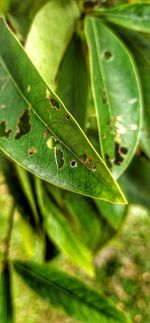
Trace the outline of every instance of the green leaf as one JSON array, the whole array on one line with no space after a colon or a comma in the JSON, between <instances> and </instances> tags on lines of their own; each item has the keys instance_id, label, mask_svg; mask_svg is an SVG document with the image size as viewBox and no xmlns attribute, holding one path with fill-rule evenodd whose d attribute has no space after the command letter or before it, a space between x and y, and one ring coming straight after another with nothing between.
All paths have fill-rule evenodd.
<instances>
[{"instance_id":1,"label":"green leaf","mask_svg":"<svg viewBox=\"0 0 150 323\"><path fill-rule=\"evenodd\" d=\"M150 39L144 37L144 35L134 32L126 32L122 30L122 35L126 40L132 50L139 70L142 83L143 92L144 100L143 122L141 130L141 136L140 141L142 149L146 155L150 158L150 104Z\"/></svg>"},{"instance_id":2,"label":"green leaf","mask_svg":"<svg viewBox=\"0 0 150 323\"><path fill-rule=\"evenodd\" d=\"M42 214L44 218L44 227L49 237L63 253L69 257L73 262L82 267L91 275L95 274L94 273L94 269L92 263L92 257L89 250L83 245L75 234L74 234L72 229L67 220L61 212L55 205L52 200L47 194L42 185L42 182L38 179L36 179L36 185L37 197L40 209Z\"/></svg>"},{"instance_id":3,"label":"green leaf","mask_svg":"<svg viewBox=\"0 0 150 323\"><path fill-rule=\"evenodd\" d=\"M3 323L12 323L13 321L13 310L11 290L11 279L10 274L11 276L9 264L7 263L6 262L5 266L0 274L0 322Z\"/></svg>"},{"instance_id":4,"label":"green leaf","mask_svg":"<svg viewBox=\"0 0 150 323\"><path fill-rule=\"evenodd\" d=\"M65 1L67 0L50 0L37 14L34 20L27 38L26 49L29 56L43 77L48 83L50 85L52 85L56 75L58 67L69 42L73 34L75 27L76 22L79 17L79 8L74 0Z\"/></svg>"},{"instance_id":5,"label":"green leaf","mask_svg":"<svg viewBox=\"0 0 150 323\"><path fill-rule=\"evenodd\" d=\"M26 170L21 167L17 164L15 164L16 170L21 187L28 202L32 211L32 213L34 217L35 222L38 226L39 222L39 216L38 214L36 205L34 195L32 188L32 187L29 176Z\"/></svg>"},{"instance_id":6,"label":"green leaf","mask_svg":"<svg viewBox=\"0 0 150 323\"><path fill-rule=\"evenodd\" d=\"M1 94L0 99L0 147L13 159L22 166L43 179L55 185L81 194L103 199L122 204L127 203L117 184L112 177L109 171L82 131L73 117L72 117L58 98L47 85L41 77L31 62L21 46L6 26L2 19L0 19L0 72L1 86L0 90ZM88 158L88 163L83 158L86 154Z\"/></svg>"},{"instance_id":7,"label":"green leaf","mask_svg":"<svg viewBox=\"0 0 150 323\"><path fill-rule=\"evenodd\" d=\"M109 202L95 200L95 203L100 212L101 216L105 218L105 219L108 223L114 230L118 230L126 214L126 211L127 207L123 205L118 205L107 203Z\"/></svg>"},{"instance_id":8,"label":"green leaf","mask_svg":"<svg viewBox=\"0 0 150 323\"><path fill-rule=\"evenodd\" d=\"M68 210L71 215L72 221L76 232L79 236L81 240L82 241L91 249L95 250L96 249L101 238L101 223L97 213L98 213L92 202L92 200L90 200L84 197L77 195L73 193L69 193L65 196L64 200Z\"/></svg>"},{"instance_id":9,"label":"green leaf","mask_svg":"<svg viewBox=\"0 0 150 323\"><path fill-rule=\"evenodd\" d=\"M148 160L143 159L139 157L135 157L129 167L125 174L121 177L120 182L121 187L124 189L126 193L129 200L129 203L142 205L148 209L149 211L150 209L150 161Z\"/></svg>"},{"instance_id":10,"label":"green leaf","mask_svg":"<svg viewBox=\"0 0 150 323\"><path fill-rule=\"evenodd\" d=\"M97 323L99 322L104 323L108 323L127 322L131 322L124 314L124 313L116 309L116 307L97 291L93 289L88 287L82 282L76 278L72 277L65 273L57 270L51 266L41 265L36 264L27 262L21 262L17 261L13 264L16 270L22 277L29 286L38 294L47 301L56 307L64 309L69 315L78 320L82 322L90 323L92 322Z\"/></svg>"},{"instance_id":11,"label":"green leaf","mask_svg":"<svg viewBox=\"0 0 150 323\"><path fill-rule=\"evenodd\" d=\"M80 35L74 35L70 43L69 44L64 56L60 67L58 73L56 82L57 84L56 92L70 112L75 118L83 129L85 125L86 112L87 108L88 86L88 73L84 55L83 45L79 36Z\"/></svg>"},{"instance_id":12,"label":"green leaf","mask_svg":"<svg viewBox=\"0 0 150 323\"><path fill-rule=\"evenodd\" d=\"M135 3L137 4L129 5L127 4L123 5L116 7L118 6L109 9L103 10L104 9L96 10L97 14L101 17L103 17L107 21L119 26L125 27L125 28L142 32L150 33L150 4L143 3Z\"/></svg>"},{"instance_id":13,"label":"green leaf","mask_svg":"<svg viewBox=\"0 0 150 323\"><path fill-rule=\"evenodd\" d=\"M112 170L115 177L118 178L126 168L130 162L137 146L141 121L142 102L141 93L141 88L137 71L133 58L118 36L107 27L97 18L87 17L85 24L85 31L89 49L89 53L91 76L91 82L95 106L97 114L98 127L101 152L102 156L106 161Z\"/></svg>"}]
</instances>

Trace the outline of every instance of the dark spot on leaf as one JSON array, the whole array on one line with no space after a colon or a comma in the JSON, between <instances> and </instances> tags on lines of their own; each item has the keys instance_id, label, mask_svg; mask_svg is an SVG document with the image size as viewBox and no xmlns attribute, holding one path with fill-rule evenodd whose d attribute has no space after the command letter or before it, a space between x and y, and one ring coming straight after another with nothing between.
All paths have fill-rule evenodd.
<instances>
[{"instance_id":1,"label":"dark spot on leaf","mask_svg":"<svg viewBox=\"0 0 150 323\"><path fill-rule=\"evenodd\" d=\"M6 121L2 121L0 124L0 137L4 137L8 138L12 130L11 129L7 129L6 126Z\"/></svg>"},{"instance_id":2,"label":"dark spot on leaf","mask_svg":"<svg viewBox=\"0 0 150 323\"><path fill-rule=\"evenodd\" d=\"M67 120L70 120L70 115L68 113L66 116Z\"/></svg>"},{"instance_id":3,"label":"dark spot on leaf","mask_svg":"<svg viewBox=\"0 0 150 323\"><path fill-rule=\"evenodd\" d=\"M84 9L87 10L92 8L97 5L98 5L98 0L85 0L83 6L84 4Z\"/></svg>"},{"instance_id":4,"label":"dark spot on leaf","mask_svg":"<svg viewBox=\"0 0 150 323\"><path fill-rule=\"evenodd\" d=\"M126 153L127 155L128 149L126 147L120 147L120 152L125 155Z\"/></svg>"},{"instance_id":5,"label":"dark spot on leaf","mask_svg":"<svg viewBox=\"0 0 150 323\"><path fill-rule=\"evenodd\" d=\"M107 104L107 98L105 90L102 90L102 95L101 93L102 99L103 104Z\"/></svg>"},{"instance_id":6,"label":"dark spot on leaf","mask_svg":"<svg viewBox=\"0 0 150 323\"><path fill-rule=\"evenodd\" d=\"M47 138L50 132L49 129L46 129L44 132L44 137Z\"/></svg>"},{"instance_id":7,"label":"dark spot on leaf","mask_svg":"<svg viewBox=\"0 0 150 323\"><path fill-rule=\"evenodd\" d=\"M92 167L92 171L95 172L96 170L96 166L94 164Z\"/></svg>"},{"instance_id":8,"label":"dark spot on leaf","mask_svg":"<svg viewBox=\"0 0 150 323\"><path fill-rule=\"evenodd\" d=\"M90 164L91 163L91 159L87 154L83 154L80 156L80 160L85 164Z\"/></svg>"},{"instance_id":9,"label":"dark spot on leaf","mask_svg":"<svg viewBox=\"0 0 150 323\"><path fill-rule=\"evenodd\" d=\"M107 166L110 168L112 167L112 164L108 155L109 154L105 154L105 158Z\"/></svg>"},{"instance_id":10,"label":"dark spot on leaf","mask_svg":"<svg viewBox=\"0 0 150 323\"><path fill-rule=\"evenodd\" d=\"M121 148L119 144L116 142L115 145L115 158L114 163L115 165L119 165L123 162L124 158L124 153L122 153L121 149L125 149L123 148L127 149L124 147Z\"/></svg>"},{"instance_id":11,"label":"dark spot on leaf","mask_svg":"<svg viewBox=\"0 0 150 323\"><path fill-rule=\"evenodd\" d=\"M76 160L71 160L70 165L72 168L77 167L77 163Z\"/></svg>"},{"instance_id":12,"label":"dark spot on leaf","mask_svg":"<svg viewBox=\"0 0 150 323\"><path fill-rule=\"evenodd\" d=\"M24 135L25 135L29 132L31 128L30 119L30 114L29 109L25 109L25 110L19 119L18 123L17 124L17 130L16 134L15 139L19 139Z\"/></svg>"},{"instance_id":13,"label":"dark spot on leaf","mask_svg":"<svg viewBox=\"0 0 150 323\"><path fill-rule=\"evenodd\" d=\"M52 106L58 110L60 109L60 106L59 102L55 100L55 99L50 97L49 100Z\"/></svg>"},{"instance_id":14,"label":"dark spot on leaf","mask_svg":"<svg viewBox=\"0 0 150 323\"><path fill-rule=\"evenodd\" d=\"M28 151L28 155L31 156L32 156L37 153L37 149L35 147L31 147Z\"/></svg>"},{"instance_id":15,"label":"dark spot on leaf","mask_svg":"<svg viewBox=\"0 0 150 323\"><path fill-rule=\"evenodd\" d=\"M111 52L106 50L106 51L103 52L103 58L105 61L109 61L112 57L112 53Z\"/></svg>"}]
</instances>

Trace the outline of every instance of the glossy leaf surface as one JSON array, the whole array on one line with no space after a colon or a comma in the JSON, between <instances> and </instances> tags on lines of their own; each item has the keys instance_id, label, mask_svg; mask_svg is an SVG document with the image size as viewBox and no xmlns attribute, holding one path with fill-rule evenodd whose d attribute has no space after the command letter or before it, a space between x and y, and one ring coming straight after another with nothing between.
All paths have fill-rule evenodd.
<instances>
[{"instance_id":1,"label":"glossy leaf surface","mask_svg":"<svg viewBox=\"0 0 150 323\"><path fill-rule=\"evenodd\" d=\"M120 26L130 29L142 32L146 32L149 33L150 31L150 4L143 3L135 3L137 4L127 5L123 5L105 10L99 10L97 11L99 15L107 20L107 21L117 25Z\"/></svg>"},{"instance_id":2,"label":"glossy leaf surface","mask_svg":"<svg viewBox=\"0 0 150 323\"><path fill-rule=\"evenodd\" d=\"M84 55L84 50L83 45L79 36L78 35L74 35L66 51L59 69L56 82L57 84L56 92L61 99L74 117L78 122L83 129L85 125L86 112L87 108L88 86L89 82L88 81L88 73Z\"/></svg>"},{"instance_id":3,"label":"glossy leaf surface","mask_svg":"<svg viewBox=\"0 0 150 323\"><path fill-rule=\"evenodd\" d=\"M95 290L88 287L82 282L62 272L57 270L51 266L38 265L33 263L23 263L18 261L14 263L14 265L16 270L22 277L29 286L38 294L47 301L56 307L59 307L63 309L71 316L76 319L80 321L89 323L94 322L108 323L108 320L110 323L129 322L131 321L121 312L117 310L115 306L111 303L103 296Z\"/></svg>"},{"instance_id":4,"label":"glossy leaf surface","mask_svg":"<svg viewBox=\"0 0 150 323\"><path fill-rule=\"evenodd\" d=\"M103 199L122 204L126 202L117 184L112 177L109 171L80 128L73 117L69 113L61 102L43 80L31 62L21 46L0 18L0 77L1 81L0 112L0 147L13 159L33 173L45 180L55 185L81 194Z\"/></svg>"},{"instance_id":5,"label":"glossy leaf surface","mask_svg":"<svg viewBox=\"0 0 150 323\"><path fill-rule=\"evenodd\" d=\"M71 226L65 217L59 209L53 202L52 200L47 194L43 187L41 180L37 178L36 183L37 197L40 209L42 214L44 218L44 227L46 232L49 237L63 253L69 257L73 262L82 267L91 275L95 274L94 273L94 268L92 262L92 256L89 250L85 246L85 245L81 243L77 236L73 232Z\"/></svg>"},{"instance_id":6,"label":"glossy leaf surface","mask_svg":"<svg viewBox=\"0 0 150 323\"><path fill-rule=\"evenodd\" d=\"M64 200L68 210L71 215L72 222L76 232L80 238L82 242L88 245L91 249L95 250L101 238L101 225L100 220L98 216L98 213L92 201L82 196L76 195L72 193L68 193L65 197L65 199Z\"/></svg>"},{"instance_id":7,"label":"glossy leaf surface","mask_svg":"<svg viewBox=\"0 0 150 323\"><path fill-rule=\"evenodd\" d=\"M140 141L142 149L146 155L150 158L150 104L150 39L146 38L147 37L143 35L136 32L127 32L123 30L121 31L122 35L125 39L131 48L132 50L139 70L142 83L143 95L144 99L143 120L141 131L141 134Z\"/></svg>"},{"instance_id":8,"label":"glossy leaf surface","mask_svg":"<svg viewBox=\"0 0 150 323\"><path fill-rule=\"evenodd\" d=\"M116 34L107 27L97 18L87 17L85 25L85 31L89 50L89 54L91 75L91 82L93 95L97 116L101 152L103 159L105 159L112 171L115 177L119 177L128 165L136 149L139 137L139 132L141 121L141 114L142 106L141 89L137 71L135 64L131 55Z\"/></svg>"},{"instance_id":9,"label":"glossy leaf surface","mask_svg":"<svg viewBox=\"0 0 150 323\"><path fill-rule=\"evenodd\" d=\"M27 52L31 59L46 81L51 85L55 78L59 64L60 64L61 60L75 29L76 22L79 17L79 8L74 0L65 1L67 0L51 0L38 12L32 24L31 29L28 35L26 46Z\"/></svg>"},{"instance_id":10,"label":"glossy leaf surface","mask_svg":"<svg viewBox=\"0 0 150 323\"><path fill-rule=\"evenodd\" d=\"M13 310L11 290L11 281L10 272L10 268L8 263L6 263L5 267L0 274L0 322L3 323L12 323L13 321Z\"/></svg>"}]
</instances>

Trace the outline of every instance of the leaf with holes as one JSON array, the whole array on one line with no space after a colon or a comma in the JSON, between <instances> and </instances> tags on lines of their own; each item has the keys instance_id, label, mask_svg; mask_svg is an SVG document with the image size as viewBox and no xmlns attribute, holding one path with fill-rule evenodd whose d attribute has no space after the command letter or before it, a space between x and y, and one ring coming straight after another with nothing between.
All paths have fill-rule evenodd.
<instances>
[{"instance_id":1,"label":"leaf with holes","mask_svg":"<svg viewBox=\"0 0 150 323\"><path fill-rule=\"evenodd\" d=\"M12 323L13 321L13 310L11 286L11 278L10 267L8 263L6 263L0 274L0 322L3 323Z\"/></svg>"},{"instance_id":2,"label":"leaf with holes","mask_svg":"<svg viewBox=\"0 0 150 323\"><path fill-rule=\"evenodd\" d=\"M150 31L150 4L143 3L138 3L130 5L127 4L119 6L114 7L109 9L101 9L96 10L98 16L102 17L113 24L124 27L128 29L134 30L142 32L146 32L149 33Z\"/></svg>"},{"instance_id":3,"label":"leaf with holes","mask_svg":"<svg viewBox=\"0 0 150 323\"><path fill-rule=\"evenodd\" d=\"M81 126L83 129L85 125L86 112L87 108L88 86L89 82L88 81L88 73L84 55L84 50L83 45L79 36L80 35L74 35L66 51L60 67L58 73L56 82L57 86L56 92L69 110L70 112L75 118Z\"/></svg>"},{"instance_id":4,"label":"leaf with holes","mask_svg":"<svg viewBox=\"0 0 150 323\"><path fill-rule=\"evenodd\" d=\"M42 7L42 8L37 14L34 19L29 33L27 38L26 47L27 52L29 56L42 75L49 85L53 84L57 71L59 65L69 42L73 34L77 20L79 17L79 10L78 6L74 0L68 0L70 1L62 0L52 0Z\"/></svg>"},{"instance_id":5,"label":"leaf with holes","mask_svg":"<svg viewBox=\"0 0 150 323\"><path fill-rule=\"evenodd\" d=\"M1 128L0 143L1 148L13 159L25 168L45 180L55 185L81 194L114 202L124 204L126 201L117 184L102 160L90 143L73 117L72 117L58 98L47 85L41 77L16 39L7 27L2 19L0 19L0 77L1 81L0 98L0 124Z\"/></svg>"},{"instance_id":6,"label":"leaf with holes","mask_svg":"<svg viewBox=\"0 0 150 323\"><path fill-rule=\"evenodd\" d=\"M82 322L91 323L91 322L98 323L107 323L108 321L111 323L131 323L130 319L121 311L116 309L116 308L106 297L102 295L97 291L87 286L79 280L63 272L58 270L51 266L41 265L29 262L23 262L15 261L14 266L16 270L30 287L45 300L53 305L57 308L62 308L67 313L74 318Z\"/></svg>"},{"instance_id":7,"label":"leaf with holes","mask_svg":"<svg viewBox=\"0 0 150 323\"><path fill-rule=\"evenodd\" d=\"M141 119L142 102L141 93L141 89L137 71L132 57L120 39L107 27L97 18L87 17L85 24L85 30L89 51L89 55L91 71L91 82L93 95L97 116L101 153L103 158L108 164L116 178L118 178L128 165L135 151L138 142Z\"/></svg>"},{"instance_id":8,"label":"leaf with holes","mask_svg":"<svg viewBox=\"0 0 150 323\"><path fill-rule=\"evenodd\" d=\"M73 232L71 226L65 217L59 209L53 202L51 198L47 194L47 193L42 184L41 180L37 178L35 183L37 198L42 215L44 219L44 227L46 232L49 237L62 252L70 258L73 262L82 267L85 271L91 275L95 274L92 262L92 256L89 250L85 246L85 245L81 243L77 236Z\"/></svg>"},{"instance_id":9,"label":"leaf with holes","mask_svg":"<svg viewBox=\"0 0 150 323\"><path fill-rule=\"evenodd\" d=\"M122 35L130 46L133 52L135 59L137 63L141 78L143 91L144 101L144 113L143 115L144 117L142 121L143 122L141 130L141 137L140 139L141 147L145 154L150 158L150 104L150 39L148 39L145 34L145 36L136 32L134 32L122 30L121 33Z\"/></svg>"}]
</instances>

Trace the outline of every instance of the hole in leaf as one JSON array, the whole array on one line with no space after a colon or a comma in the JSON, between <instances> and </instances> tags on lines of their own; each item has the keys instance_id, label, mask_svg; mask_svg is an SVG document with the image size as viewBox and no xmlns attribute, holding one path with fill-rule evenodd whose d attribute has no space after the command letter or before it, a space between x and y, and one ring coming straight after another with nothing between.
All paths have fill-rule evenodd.
<instances>
[{"instance_id":1,"label":"hole in leaf","mask_svg":"<svg viewBox=\"0 0 150 323\"><path fill-rule=\"evenodd\" d=\"M68 113L66 116L67 120L70 120L70 115Z\"/></svg>"},{"instance_id":2,"label":"hole in leaf","mask_svg":"<svg viewBox=\"0 0 150 323\"><path fill-rule=\"evenodd\" d=\"M35 147L31 147L28 151L28 155L31 156L32 156L37 153L37 149Z\"/></svg>"},{"instance_id":3,"label":"hole in leaf","mask_svg":"<svg viewBox=\"0 0 150 323\"><path fill-rule=\"evenodd\" d=\"M120 152L125 155L126 153L127 155L128 149L126 147L120 147Z\"/></svg>"},{"instance_id":4,"label":"hole in leaf","mask_svg":"<svg viewBox=\"0 0 150 323\"><path fill-rule=\"evenodd\" d=\"M16 134L15 139L19 139L24 135L25 135L29 132L31 128L30 119L30 114L28 109L25 109L25 110L22 115L19 119L19 120L17 124L17 130Z\"/></svg>"},{"instance_id":5,"label":"hole in leaf","mask_svg":"<svg viewBox=\"0 0 150 323\"><path fill-rule=\"evenodd\" d=\"M83 154L80 156L80 160L85 164L87 164L91 163L91 159L88 155L87 157L87 154Z\"/></svg>"},{"instance_id":6,"label":"hole in leaf","mask_svg":"<svg viewBox=\"0 0 150 323\"><path fill-rule=\"evenodd\" d=\"M115 157L114 164L116 165L120 165L123 161L125 156L123 155L126 155L128 151L129 150L125 147L121 147L118 143L115 143Z\"/></svg>"},{"instance_id":7,"label":"hole in leaf","mask_svg":"<svg viewBox=\"0 0 150 323\"><path fill-rule=\"evenodd\" d=\"M111 52L107 50L105 50L102 55L104 60L107 61L111 60L112 58L113 57Z\"/></svg>"},{"instance_id":8,"label":"hole in leaf","mask_svg":"<svg viewBox=\"0 0 150 323\"><path fill-rule=\"evenodd\" d=\"M60 105L58 101L57 101L53 98L49 98L49 100L52 106L58 110L60 109Z\"/></svg>"},{"instance_id":9,"label":"hole in leaf","mask_svg":"<svg viewBox=\"0 0 150 323\"><path fill-rule=\"evenodd\" d=\"M94 173L96 171L96 167L97 166L93 165L92 170Z\"/></svg>"},{"instance_id":10,"label":"hole in leaf","mask_svg":"<svg viewBox=\"0 0 150 323\"><path fill-rule=\"evenodd\" d=\"M71 160L70 165L73 169L74 168L77 167L77 163L76 160Z\"/></svg>"},{"instance_id":11,"label":"hole in leaf","mask_svg":"<svg viewBox=\"0 0 150 323\"><path fill-rule=\"evenodd\" d=\"M56 162L57 168L60 169L63 167L64 163L64 155L62 150L61 149L60 144L57 144L54 149L55 158Z\"/></svg>"},{"instance_id":12,"label":"hole in leaf","mask_svg":"<svg viewBox=\"0 0 150 323\"><path fill-rule=\"evenodd\" d=\"M6 121L2 121L0 124L0 137L4 137L8 138L12 130L11 129L7 129L6 126Z\"/></svg>"}]
</instances>

